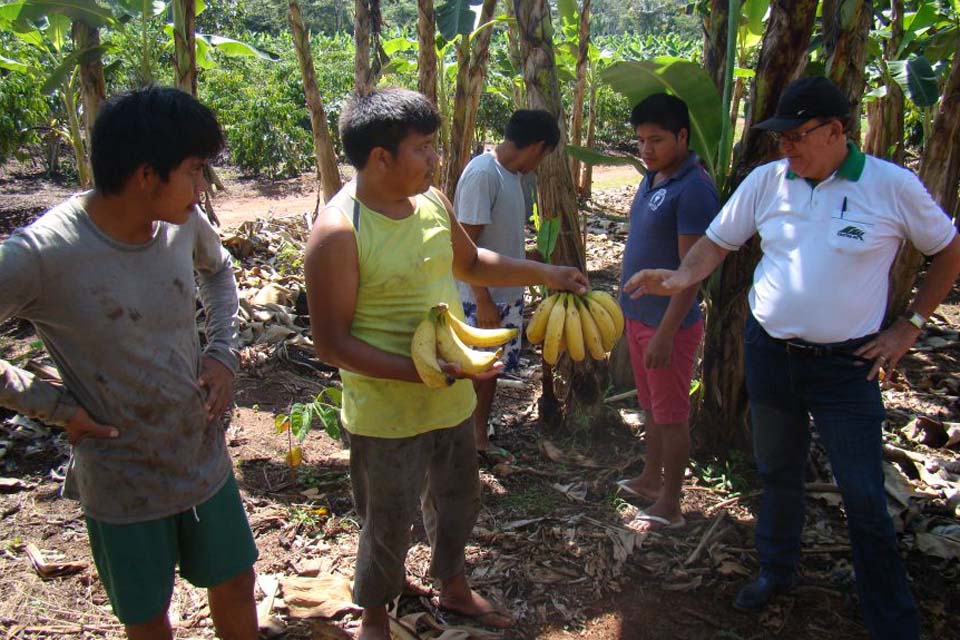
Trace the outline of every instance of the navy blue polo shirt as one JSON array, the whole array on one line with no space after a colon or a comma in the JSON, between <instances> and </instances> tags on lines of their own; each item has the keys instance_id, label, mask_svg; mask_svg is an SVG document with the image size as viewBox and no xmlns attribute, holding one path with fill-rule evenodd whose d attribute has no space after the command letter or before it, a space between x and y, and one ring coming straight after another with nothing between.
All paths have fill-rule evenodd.
<instances>
[{"instance_id":1,"label":"navy blue polo shirt","mask_svg":"<svg viewBox=\"0 0 960 640\"><path fill-rule=\"evenodd\" d=\"M680 263L678 235L702 235L720 209L718 193L712 179L701 164L697 155L691 151L689 157L673 176L653 187L655 173L648 172L639 187L630 211L630 230L623 256L621 287L628 278L641 269L677 269ZM644 295L635 300L621 292L620 302L626 317L651 326L659 326L671 299L667 296ZM698 297L682 321L682 327L690 326L702 318Z\"/></svg>"}]
</instances>

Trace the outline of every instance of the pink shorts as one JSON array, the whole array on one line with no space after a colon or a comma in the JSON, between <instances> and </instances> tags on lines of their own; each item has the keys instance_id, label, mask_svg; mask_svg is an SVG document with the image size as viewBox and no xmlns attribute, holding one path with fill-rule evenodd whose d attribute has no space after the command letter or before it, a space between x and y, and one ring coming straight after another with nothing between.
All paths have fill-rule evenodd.
<instances>
[{"instance_id":1,"label":"pink shorts","mask_svg":"<svg viewBox=\"0 0 960 640\"><path fill-rule=\"evenodd\" d=\"M656 424L674 424L688 421L690 413L690 388L697 351L703 334L703 319L688 327L679 329L675 335L670 367L660 369L647 369L644 364L647 346L657 328L637 321L627 319L626 330L639 403L642 408L651 414Z\"/></svg>"}]
</instances>

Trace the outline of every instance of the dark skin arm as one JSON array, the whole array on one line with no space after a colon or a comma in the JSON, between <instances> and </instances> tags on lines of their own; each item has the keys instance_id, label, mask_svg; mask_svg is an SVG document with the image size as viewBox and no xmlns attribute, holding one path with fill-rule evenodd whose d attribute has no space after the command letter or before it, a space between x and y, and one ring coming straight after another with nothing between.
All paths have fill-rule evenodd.
<instances>
[{"instance_id":1,"label":"dark skin arm","mask_svg":"<svg viewBox=\"0 0 960 640\"><path fill-rule=\"evenodd\" d=\"M484 286L474 285L471 289L477 305L477 322L480 327L485 328L496 328L500 326L500 315L487 287ZM485 225L462 224L464 230L474 244L476 243L485 226Z\"/></svg>"},{"instance_id":2,"label":"dark skin arm","mask_svg":"<svg viewBox=\"0 0 960 640\"><path fill-rule=\"evenodd\" d=\"M673 339L688 311L696 298L700 283L696 283L671 296L667 309L656 331L649 342L645 356L645 366L649 369L669 368L672 359ZM681 260L702 236L698 235L678 235L678 250Z\"/></svg>"}]
</instances>

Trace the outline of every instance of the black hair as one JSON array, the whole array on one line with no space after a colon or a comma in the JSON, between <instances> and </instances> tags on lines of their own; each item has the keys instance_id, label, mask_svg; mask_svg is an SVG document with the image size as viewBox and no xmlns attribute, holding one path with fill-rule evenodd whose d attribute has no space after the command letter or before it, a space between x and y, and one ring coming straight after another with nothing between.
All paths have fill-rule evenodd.
<instances>
[{"instance_id":1,"label":"black hair","mask_svg":"<svg viewBox=\"0 0 960 640\"><path fill-rule=\"evenodd\" d=\"M513 143L519 150L542 141L547 149L553 149L559 144L560 132L556 117L544 110L517 110L512 115L506 126L504 137Z\"/></svg>"},{"instance_id":2,"label":"black hair","mask_svg":"<svg viewBox=\"0 0 960 640\"><path fill-rule=\"evenodd\" d=\"M381 147L395 155L401 142L413 131L425 135L433 134L440 127L440 114L436 106L424 95L414 91L400 88L387 88L374 91L366 95L356 96L344 107L339 120L339 130L345 154L350 164L359 170L364 168L374 147Z\"/></svg>"},{"instance_id":3,"label":"black hair","mask_svg":"<svg viewBox=\"0 0 960 640\"><path fill-rule=\"evenodd\" d=\"M658 93L645 98L633 108L630 118L630 122L634 129L643 124L654 124L669 131L678 136L681 129L687 129L689 139L690 124L688 108L685 102L677 97L664 93Z\"/></svg>"},{"instance_id":4,"label":"black hair","mask_svg":"<svg viewBox=\"0 0 960 640\"><path fill-rule=\"evenodd\" d=\"M142 164L147 164L166 182L170 172L188 158L195 157L206 160L216 157L224 147L224 136L213 112L188 93L172 88L149 86L115 96L103 105L95 121L91 137L91 162L96 190L103 194L115 194L122 191L127 181Z\"/></svg>"}]
</instances>

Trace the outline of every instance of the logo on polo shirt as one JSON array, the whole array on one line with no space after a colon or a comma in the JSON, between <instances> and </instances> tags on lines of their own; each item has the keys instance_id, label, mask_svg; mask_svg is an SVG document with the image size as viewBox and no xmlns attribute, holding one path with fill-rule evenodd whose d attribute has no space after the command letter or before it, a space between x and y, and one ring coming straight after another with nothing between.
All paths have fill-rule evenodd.
<instances>
[{"instance_id":1,"label":"logo on polo shirt","mask_svg":"<svg viewBox=\"0 0 960 640\"><path fill-rule=\"evenodd\" d=\"M661 206L665 199L667 191L663 188L654 193L650 200L649 205L649 210L655 211Z\"/></svg>"},{"instance_id":2,"label":"logo on polo shirt","mask_svg":"<svg viewBox=\"0 0 960 640\"><path fill-rule=\"evenodd\" d=\"M851 225L838 231L836 236L846 238L855 239L863 242L864 240L865 231L858 227Z\"/></svg>"}]
</instances>

